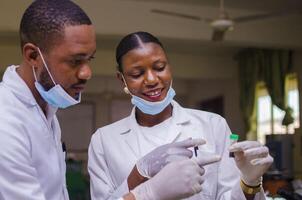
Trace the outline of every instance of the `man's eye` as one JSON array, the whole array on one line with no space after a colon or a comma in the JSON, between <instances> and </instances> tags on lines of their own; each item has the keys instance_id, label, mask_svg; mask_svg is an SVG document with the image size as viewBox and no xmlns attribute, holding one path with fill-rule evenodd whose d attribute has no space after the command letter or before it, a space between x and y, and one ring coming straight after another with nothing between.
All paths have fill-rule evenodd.
<instances>
[{"instance_id":1,"label":"man's eye","mask_svg":"<svg viewBox=\"0 0 302 200\"><path fill-rule=\"evenodd\" d=\"M76 66L81 64L84 62L81 60L71 60L70 63L74 66Z\"/></svg>"},{"instance_id":2,"label":"man's eye","mask_svg":"<svg viewBox=\"0 0 302 200\"><path fill-rule=\"evenodd\" d=\"M88 60L89 62L93 60L94 58L95 60L95 56L91 56Z\"/></svg>"}]
</instances>

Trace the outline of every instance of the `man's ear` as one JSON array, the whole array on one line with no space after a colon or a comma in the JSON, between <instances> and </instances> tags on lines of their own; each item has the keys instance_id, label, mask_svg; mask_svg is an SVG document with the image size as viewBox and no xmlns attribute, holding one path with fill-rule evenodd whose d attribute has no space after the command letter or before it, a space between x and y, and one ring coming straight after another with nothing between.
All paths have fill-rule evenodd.
<instances>
[{"instance_id":1,"label":"man's ear","mask_svg":"<svg viewBox=\"0 0 302 200\"><path fill-rule=\"evenodd\" d=\"M39 54L38 53L37 48L34 44L30 43L26 43L23 47L22 49L23 57L26 62L32 66L37 66L38 59L37 61L37 59Z\"/></svg>"}]
</instances>

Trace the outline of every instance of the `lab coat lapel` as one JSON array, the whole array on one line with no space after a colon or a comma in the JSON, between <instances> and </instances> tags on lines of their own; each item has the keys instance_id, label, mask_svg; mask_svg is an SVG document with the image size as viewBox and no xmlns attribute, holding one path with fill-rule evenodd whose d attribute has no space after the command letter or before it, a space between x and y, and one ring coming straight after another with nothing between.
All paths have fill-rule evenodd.
<instances>
[{"instance_id":1,"label":"lab coat lapel","mask_svg":"<svg viewBox=\"0 0 302 200\"><path fill-rule=\"evenodd\" d=\"M137 134L139 133L138 126L135 117L135 108L133 108L131 114L126 122L126 126L128 127L126 131L122 133L121 134L122 137L124 137L124 140L131 150L135 155L135 156L139 158L140 156L138 140Z\"/></svg>"},{"instance_id":2,"label":"lab coat lapel","mask_svg":"<svg viewBox=\"0 0 302 200\"><path fill-rule=\"evenodd\" d=\"M167 135L168 133L167 139L167 143L170 143L181 140L180 139L181 137L182 139L185 135L183 131L184 127L190 123L190 117L185 111L176 101L172 101L173 110L172 117L172 123L169 129Z\"/></svg>"},{"instance_id":3,"label":"lab coat lapel","mask_svg":"<svg viewBox=\"0 0 302 200\"><path fill-rule=\"evenodd\" d=\"M168 130L167 131L167 138L166 143L170 143L172 142L179 141L184 138L185 139L189 138L187 136L188 134L184 132L185 127L189 125L190 123L190 117L187 113L184 108L179 105L176 101L172 101L173 108L172 119L172 123ZM134 154L138 159L141 155L140 148L138 142L138 134L140 133L138 125L136 121L135 114L135 108L133 108L131 114L128 118L126 125L129 128L122 133L120 134L123 136L126 143Z\"/></svg>"}]
</instances>

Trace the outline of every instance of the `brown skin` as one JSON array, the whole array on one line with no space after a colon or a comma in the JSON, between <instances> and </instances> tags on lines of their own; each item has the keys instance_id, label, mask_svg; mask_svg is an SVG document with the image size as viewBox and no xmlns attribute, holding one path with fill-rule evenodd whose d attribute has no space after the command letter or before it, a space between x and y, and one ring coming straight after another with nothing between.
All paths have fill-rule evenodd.
<instances>
[{"instance_id":1,"label":"brown skin","mask_svg":"<svg viewBox=\"0 0 302 200\"><path fill-rule=\"evenodd\" d=\"M46 50L40 49L50 72L56 84L60 84L69 95L75 98L83 91L86 81L91 78L92 72L89 63L96 51L96 39L94 27L91 25L78 25L74 26L66 26L64 32L64 37L57 39L56 43ZM47 104L37 91L34 85L35 81L32 68L34 67L37 77L39 83L47 90L54 86L54 84L49 76L38 52L38 47L31 43L27 43L22 47L23 60L18 69L17 67L17 72L28 86L42 110L46 113Z\"/></svg>"},{"instance_id":2,"label":"brown skin","mask_svg":"<svg viewBox=\"0 0 302 200\"><path fill-rule=\"evenodd\" d=\"M254 200L255 195L249 194L244 193L244 194L246 198L246 200Z\"/></svg>"},{"instance_id":3,"label":"brown skin","mask_svg":"<svg viewBox=\"0 0 302 200\"><path fill-rule=\"evenodd\" d=\"M127 85L130 92L134 95L142 98L148 101L158 101L163 100L166 96L172 80L171 68L168 61L167 57L164 51L158 44L154 43L144 43L138 48L132 50L126 53L122 58L122 63L123 75L120 71L117 74L118 79L122 81L123 87L126 86L123 80L122 75L124 76ZM136 116L137 122L141 125L150 127L160 123L172 115L172 106L170 105L160 113L156 115L149 115L142 112L138 109L136 109ZM150 97L150 92L154 91L160 91L160 96L154 98Z\"/></svg>"},{"instance_id":4,"label":"brown skin","mask_svg":"<svg viewBox=\"0 0 302 200\"><path fill-rule=\"evenodd\" d=\"M136 200L135 196L130 192L125 195L123 197L124 200Z\"/></svg>"}]
</instances>

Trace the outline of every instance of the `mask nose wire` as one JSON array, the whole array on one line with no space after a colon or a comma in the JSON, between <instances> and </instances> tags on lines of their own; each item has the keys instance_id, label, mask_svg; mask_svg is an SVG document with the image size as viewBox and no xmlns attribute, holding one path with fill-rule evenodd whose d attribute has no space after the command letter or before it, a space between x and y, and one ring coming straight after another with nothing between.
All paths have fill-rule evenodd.
<instances>
[{"instance_id":1,"label":"mask nose wire","mask_svg":"<svg viewBox=\"0 0 302 200\"><path fill-rule=\"evenodd\" d=\"M47 65L41 52L39 48L40 47L37 48L40 55L42 59L42 61L44 65L44 66L46 69L51 79L55 86L56 84L56 83L53 78L49 70Z\"/></svg>"}]
</instances>

